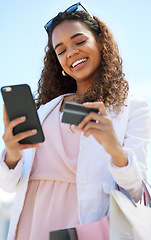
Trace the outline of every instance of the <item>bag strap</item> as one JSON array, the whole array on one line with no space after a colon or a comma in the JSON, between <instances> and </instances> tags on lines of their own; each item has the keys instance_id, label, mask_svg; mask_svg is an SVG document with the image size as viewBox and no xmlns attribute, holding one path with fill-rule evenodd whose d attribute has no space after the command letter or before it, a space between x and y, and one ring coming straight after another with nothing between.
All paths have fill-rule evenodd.
<instances>
[{"instance_id":1,"label":"bag strap","mask_svg":"<svg viewBox=\"0 0 151 240\"><path fill-rule=\"evenodd\" d=\"M142 181L143 193L143 199L142 199L145 206L150 207L151 209L151 196L150 191L151 193L151 185L145 180Z\"/></svg>"},{"instance_id":2,"label":"bag strap","mask_svg":"<svg viewBox=\"0 0 151 240\"><path fill-rule=\"evenodd\" d=\"M142 199L140 200L140 204L142 204L146 206L147 207L151 208L151 186L147 181L143 179L142 182L142 186L143 190L142 195ZM133 204L136 208L137 206L135 202L131 196L125 189L121 187L116 183L115 184L115 189L122 192Z\"/></svg>"},{"instance_id":3,"label":"bag strap","mask_svg":"<svg viewBox=\"0 0 151 240\"><path fill-rule=\"evenodd\" d=\"M116 182L115 185L115 189L121 192L132 202L135 207L137 207L136 203L135 202L131 196L128 192L128 190L127 192L124 188L120 187Z\"/></svg>"}]
</instances>

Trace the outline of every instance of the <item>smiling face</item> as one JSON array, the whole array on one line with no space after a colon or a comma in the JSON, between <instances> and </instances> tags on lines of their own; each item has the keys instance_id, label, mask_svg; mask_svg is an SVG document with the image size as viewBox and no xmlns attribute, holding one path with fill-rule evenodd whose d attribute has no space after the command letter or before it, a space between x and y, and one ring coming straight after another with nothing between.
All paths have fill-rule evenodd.
<instances>
[{"instance_id":1,"label":"smiling face","mask_svg":"<svg viewBox=\"0 0 151 240\"><path fill-rule=\"evenodd\" d=\"M77 84L77 88L84 84L86 89L90 86L93 81L95 81L97 70L100 64L101 58L100 50L101 50L100 44L98 43L96 39L92 33L82 22L71 20L66 20L54 28L52 35L52 43L56 53L58 59L61 65L65 72L76 80Z\"/></svg>"}]
</instances>

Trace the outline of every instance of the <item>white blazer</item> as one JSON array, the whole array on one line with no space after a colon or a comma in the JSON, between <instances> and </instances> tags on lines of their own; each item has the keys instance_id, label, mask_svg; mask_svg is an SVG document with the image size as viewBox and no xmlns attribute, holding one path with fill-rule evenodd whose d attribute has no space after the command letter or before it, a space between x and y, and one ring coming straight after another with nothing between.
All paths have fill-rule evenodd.
<instances>
[{"instance_id":1,"label":"white blazer","mask_svg":"<svg viewBox=\"0 0 151 240\"><path fill-rule=\"evenodd\" d=\"M146 173L147 167L146 162L147 144L149 143L151 126L150 110L147 102L130 93L126 102L127 107L123 107L122 112L117 116L112 113L108 113L112 120L115 131L120 142L127 155L129 162L127 166L122 168L115 167L112 162L110 155L106 153L103 147L91 136L87 138L82 135L81 134L79 155L77 165L77 174L76 178L77 186L78 210L80 223L84 223L97 220L107 214L109 203L109 195L111 190L114 189L115 181L122 187L129 191L133 198L137 201L141 195L142 178L146 178ZM17 225L23 206L28 183L29 176L32 166L36 149L23 150L23 156L14 170L9 170L4 161L5 155L5 149L2 153L0 163L0 187L5 191L12 192L16 191L16 198L15 200L9 227L8 240L13 240L15 237L15 233ZM47 116L55 107L64 96L61 96L56 98L44 105L42 105L38 111L41 122L42 123Z\"/></svg>"}]
</instances>

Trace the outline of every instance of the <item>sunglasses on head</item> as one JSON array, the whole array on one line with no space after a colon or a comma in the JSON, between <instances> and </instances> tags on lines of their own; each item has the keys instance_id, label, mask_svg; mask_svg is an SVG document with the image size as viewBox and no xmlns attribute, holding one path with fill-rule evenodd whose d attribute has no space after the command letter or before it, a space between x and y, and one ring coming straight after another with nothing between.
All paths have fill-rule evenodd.
<instances>
[{"instance_id":1,"label":"sunglasses on head","mask_svg":"<svg viewBox=\"0 0 151 240\"><path fill-rule=\"evenodd\" d=\"M64 12L71 12L80 11L84 11L87 12L93 19L93 17L88 11L81 3L82 2L77 2L79 3L74 4L66 9ZM53 19L56 17L53 18L47 22L44 26L45 29L48 34L50 29L51 29L51 26Z\"/></svg>"}]
</instances>

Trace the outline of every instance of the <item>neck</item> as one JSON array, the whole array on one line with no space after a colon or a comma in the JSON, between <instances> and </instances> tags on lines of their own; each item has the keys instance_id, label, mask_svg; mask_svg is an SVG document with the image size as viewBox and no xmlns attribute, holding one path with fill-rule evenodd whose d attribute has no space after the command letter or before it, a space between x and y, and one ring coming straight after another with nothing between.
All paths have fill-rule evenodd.
<instances>
[{"instance_id":1,"label":"neck","mask_svg":"<svg viewBox=\"0 0 151 240\"><path fill-rule=\"evenodd\" d=\"M78 80L74 79L76 80L77 88L76 94L80 95L84 95L84 94L92 85L92 83L96 82L96 81L98 78L99 73L99 69L91 76L89 76L89 77L82 80Z\"/></svg>"},{"instance_id":2,"label":"neck","mask_svg":"<svg viewBox=\"0 0 151 240\"><path fill-rule=\"evenodd\" d=\"M92 82L88 83L90 84L85 84L79 83L81 84L77 83L77 86L76 95L80 97L83 96L85 92L89 89L90 86L91 88Z\"/></svg>"}]
</instances>

